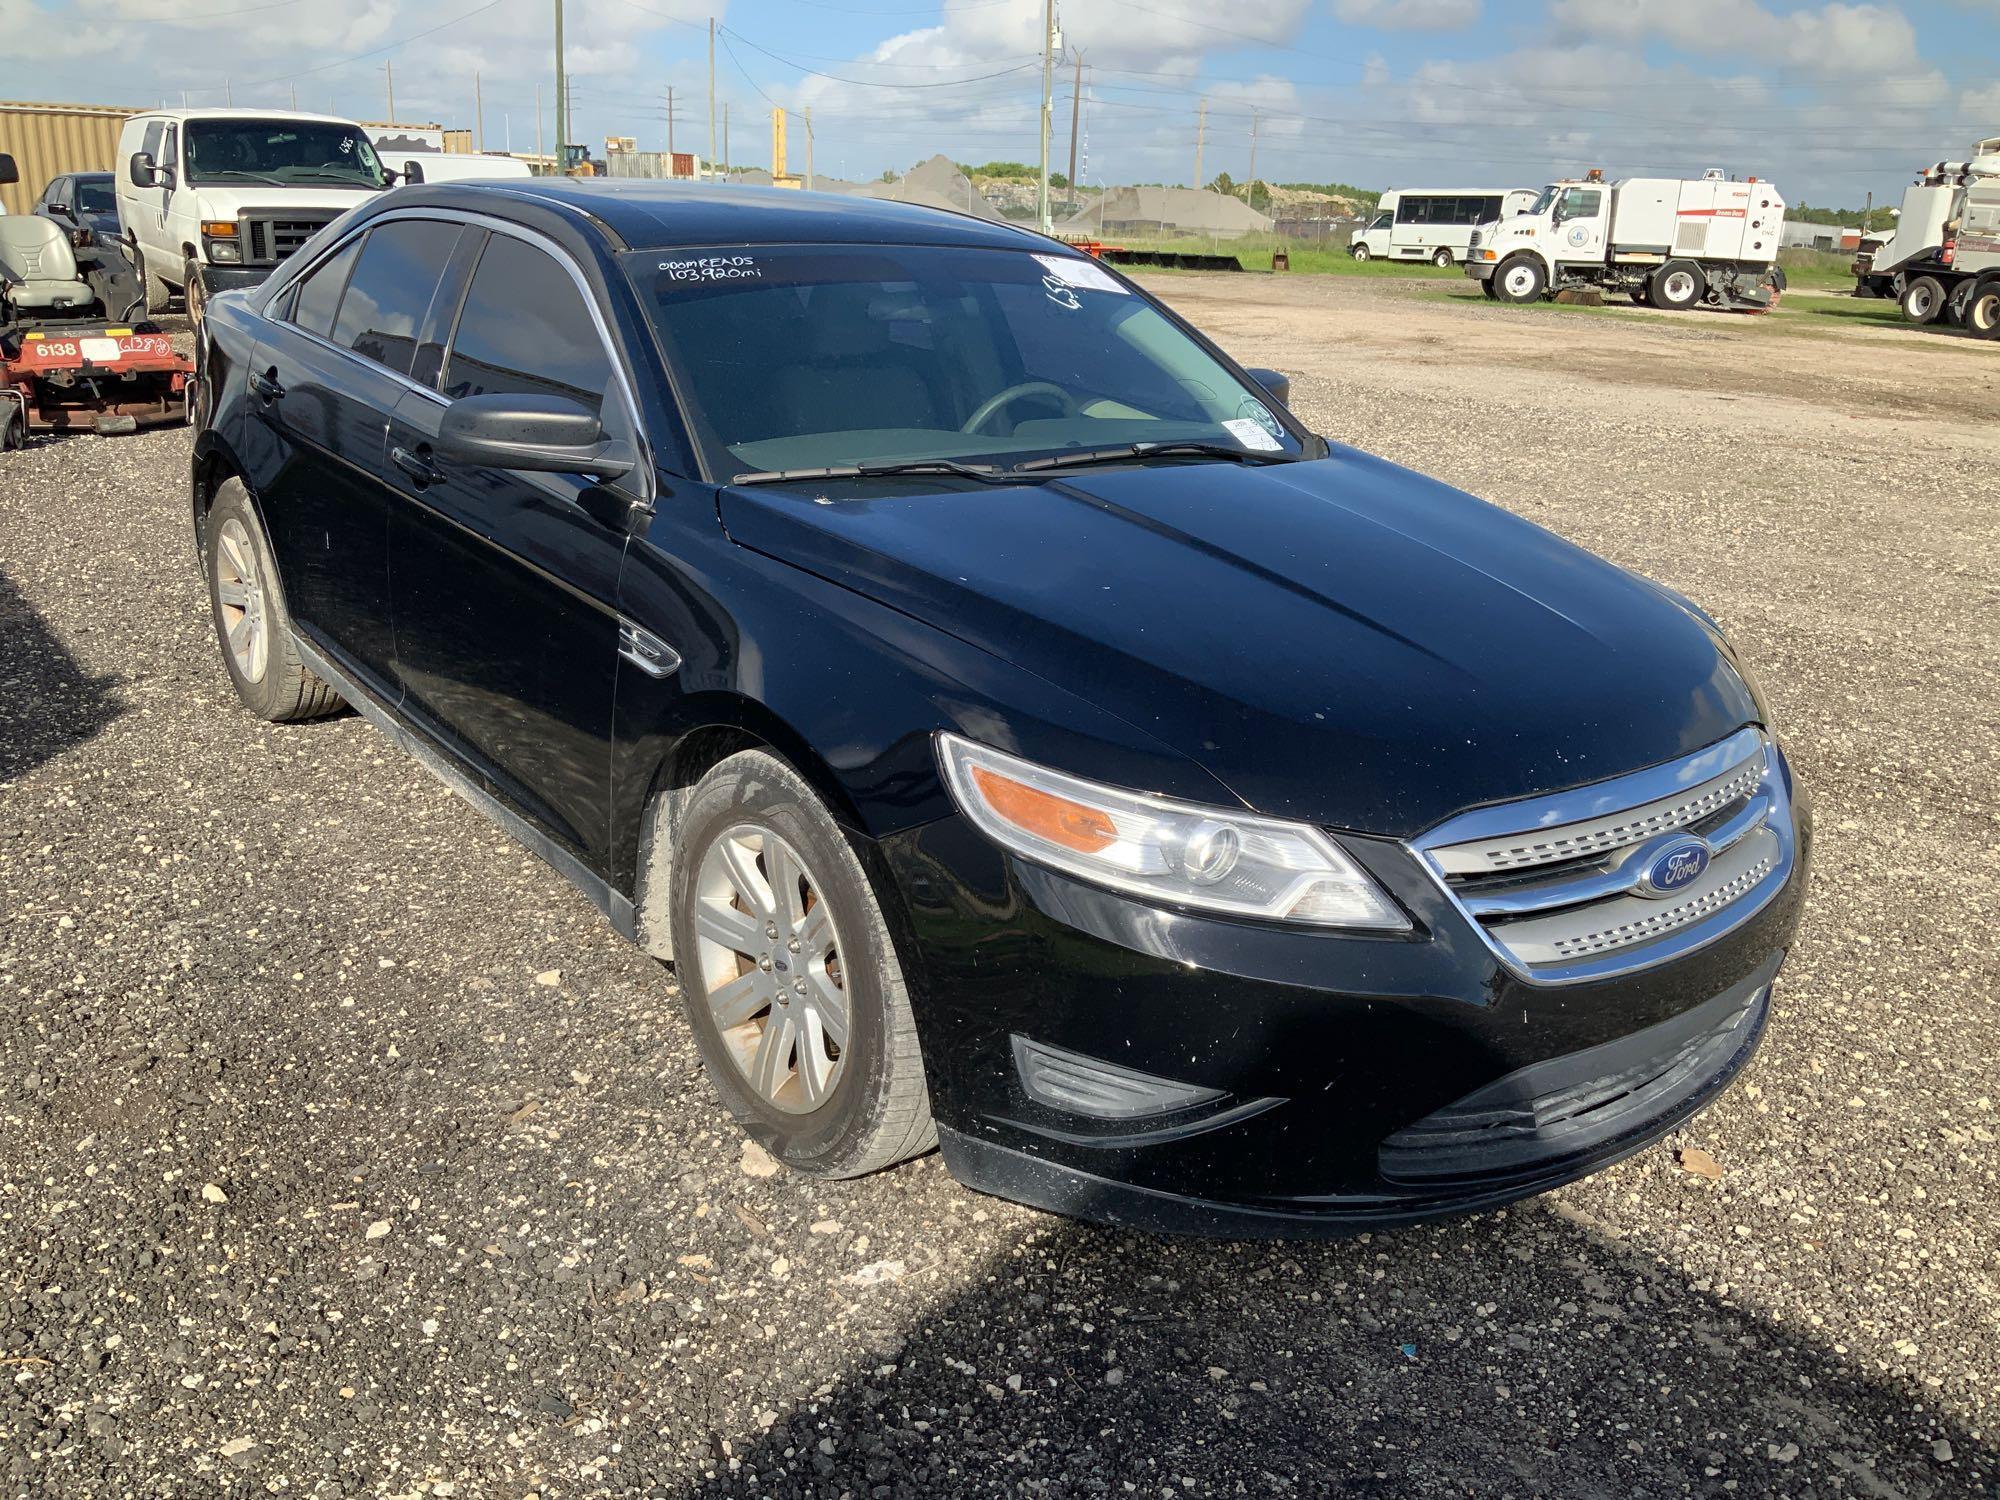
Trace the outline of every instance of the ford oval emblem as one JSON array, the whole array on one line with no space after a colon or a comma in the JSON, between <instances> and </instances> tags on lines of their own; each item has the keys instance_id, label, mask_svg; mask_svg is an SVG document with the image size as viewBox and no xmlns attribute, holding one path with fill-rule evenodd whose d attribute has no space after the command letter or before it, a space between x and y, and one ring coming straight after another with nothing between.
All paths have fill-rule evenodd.
<instances>
[{"instance_id":1,"label":"ford oval emblem","mask_svg":"<svg viewBox=\"0 0 2000 1500\"><path fill-rule=\"evenodd\" d=\"M1706 841L1696 835L1677 837L1661 845L1645 859L1637 884L1637 894L1658 898L1676 894L1697 880L1710 865L1711 851Z\"/></svg>"}]
</instances>

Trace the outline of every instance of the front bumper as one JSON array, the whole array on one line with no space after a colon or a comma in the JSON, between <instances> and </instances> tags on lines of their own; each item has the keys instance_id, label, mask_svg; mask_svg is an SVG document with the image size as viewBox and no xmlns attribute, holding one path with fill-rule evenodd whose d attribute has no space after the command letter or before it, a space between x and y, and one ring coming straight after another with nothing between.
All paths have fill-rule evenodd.
<instances>
[{"instance_id":1,"label":"front bumper","mask_svg":"<svg viewBox=\"0 0 2000 1500\"><path fill-rule=\"evenodd\" d=\"M955 816L879 846L902 901L903 941L945 1163L968 1186L1059 1212L1139 1228L1236 1236L1339 1234L1485 1209L1571 1181L1639 1149L1707 1104L1741 1072L1763 1034L1773 982L1798 922L1810 857L1810 810L1797 800L1798 856L1785 887L1756 915L1715 942L1659 966L1597 982L1548 986L1512 974L1399 845L1351 838L1344 841L1417 920L1415 933L1390 937L1336 935L1221 921L1150 907L1010 858ZM1024 1085L1024 1042L1191 1089L1194 1100L1135 1120L1051 1107Z\"/></svg>"},{"instance_id":2,"label":"front bumper","mask_svg":"<svg viewBox=\"0 0 2000 1500\"><path fill-rule=\"evenodd\" d=\"M1464 263L1464 274L1470 278L1482 281L1491 278L1499 262L1481 260L1468 256Z\"/></svg>"},{"instance_id":3,"label":"front bumper","mask_svg":"<svg viewBox=\"0 0 2000 1500\"><path fill-rule=\"evenodd\" d=\"M247 266L233 266L202 262L196 266L206 292L213 292L253 288L262 284L277 268L273 265Z\"/></svg>"}]
</instances>

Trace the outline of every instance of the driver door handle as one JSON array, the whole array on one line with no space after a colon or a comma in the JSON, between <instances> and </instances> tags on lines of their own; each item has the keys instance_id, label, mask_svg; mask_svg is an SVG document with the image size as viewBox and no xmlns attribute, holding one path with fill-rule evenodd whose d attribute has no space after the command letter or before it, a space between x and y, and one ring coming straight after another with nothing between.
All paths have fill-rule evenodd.
<instances>
[{"instance_id":1,"label":"driver door handle","mask_svg":"<svg viewBox=\"0 0 2000 1500\"><path fill-rule=\"evenodd\" d=\"M430 459L427 448L421 447L415 451L396 445L390 452L391 461L420 488L441 481L444 477L443 473Z\"/></svg>"},{"instance_id":2,"label":"driver door handle","mask_svg":"<svg viewBox=\"0 0 2000 1500\"><path fill-rule=\"evenodd\" d=\"M248 383L253 391L264 400L271 401L282 399L286 391L278 380L275 366L267 371L262 373L252 372L248 378Z\"/></svg>"}]
</instances>

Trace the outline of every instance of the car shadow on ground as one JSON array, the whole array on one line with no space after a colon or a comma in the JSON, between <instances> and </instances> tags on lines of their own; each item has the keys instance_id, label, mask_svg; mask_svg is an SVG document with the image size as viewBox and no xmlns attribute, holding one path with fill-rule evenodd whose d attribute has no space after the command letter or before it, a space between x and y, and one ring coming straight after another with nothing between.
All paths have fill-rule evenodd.
<instances>
[{"instance_id":1,"label":"car shadow on ground","mask_svg":"<svg viewBox=\"0 0 2000 1500\"><path fill-rule=\"evenodd\" d=\"M781 1413L762 1439L730 1455L715 1438L716 1469L682 1494L912 1497L968 1494L1538 1496L1845 1494L1913 1499L1994 1494L2000 1455L1899 1372L1871 1372L1824 1340L1734 1305L1727 1283L1692 1284L1663 1257L1554 1199L1482 1218L1339 1242L1250 1244L1153 1238L1061 1221L982 1268L953 1267L953 1281L973 1285L900 1331L874 1331L870 1350L821 1400ZM1724 1255L1748 1272L1755 1248L1738 1241Z\"/></svg>"},{"instance_id":2,"label":"car shadow on ground","mask_svg":"<svg viewBox=\"0 0 2000 1500\"><path fill-rule=\"evenodd\" d=\"M125 710L112 691L119 680L116 676L93 676L83 671L66 647L4 572L0 572L0 784L18 778L71 746L89 740Z\"/></svg>"}]
</instances>

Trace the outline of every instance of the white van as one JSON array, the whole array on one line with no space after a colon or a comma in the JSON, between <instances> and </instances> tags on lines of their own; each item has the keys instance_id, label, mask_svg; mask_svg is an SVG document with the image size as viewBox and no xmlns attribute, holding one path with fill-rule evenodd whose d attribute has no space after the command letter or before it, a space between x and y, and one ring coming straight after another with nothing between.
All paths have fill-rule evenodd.
<instances>
[{"instance_id":1,"label":"white van","mask_svg":"<svg viewBox=\"0 0 2000 1500\"><path fill-rule=\"evenodd\" d=\"M386 157L388 165L403 175L404 180L433 184L448 182L530 179L533 174L529 162L513 156L481 153L448 153L424 152Z\"/></svg>"},{"instance_id":2,"label":"white van","mask_svg":"<svg viewBox=\"0 0 2000 1500\"><path fill-rule=\"evenodd\" d=\"M1460 189L1430 189L1422 190L1392 190L1381 195L1377 211L1364 230L1354 236L1348 249L1356 260L1382 259L1427 261L1444 268L1464 259L1473 227L1529 209L1537 201L1534 190Z\"/></svg>"},{"instance_id":3,"label":"white van","mask_svg":"<svg viewBox=\"0 0 2000 1500\"><path fill-rule=\"evenodd\" d=\"M199 320L202 300L208 291L254 285L321 228L390 185L394 177L379 160L365 130L351 121L319 114L243 109L175 109L135 115L122 126L116 166L118 212L124 241L143 280L147 312L164 312L170 293L183 291L190 316Z\"/></svg>"}]
</instances>

